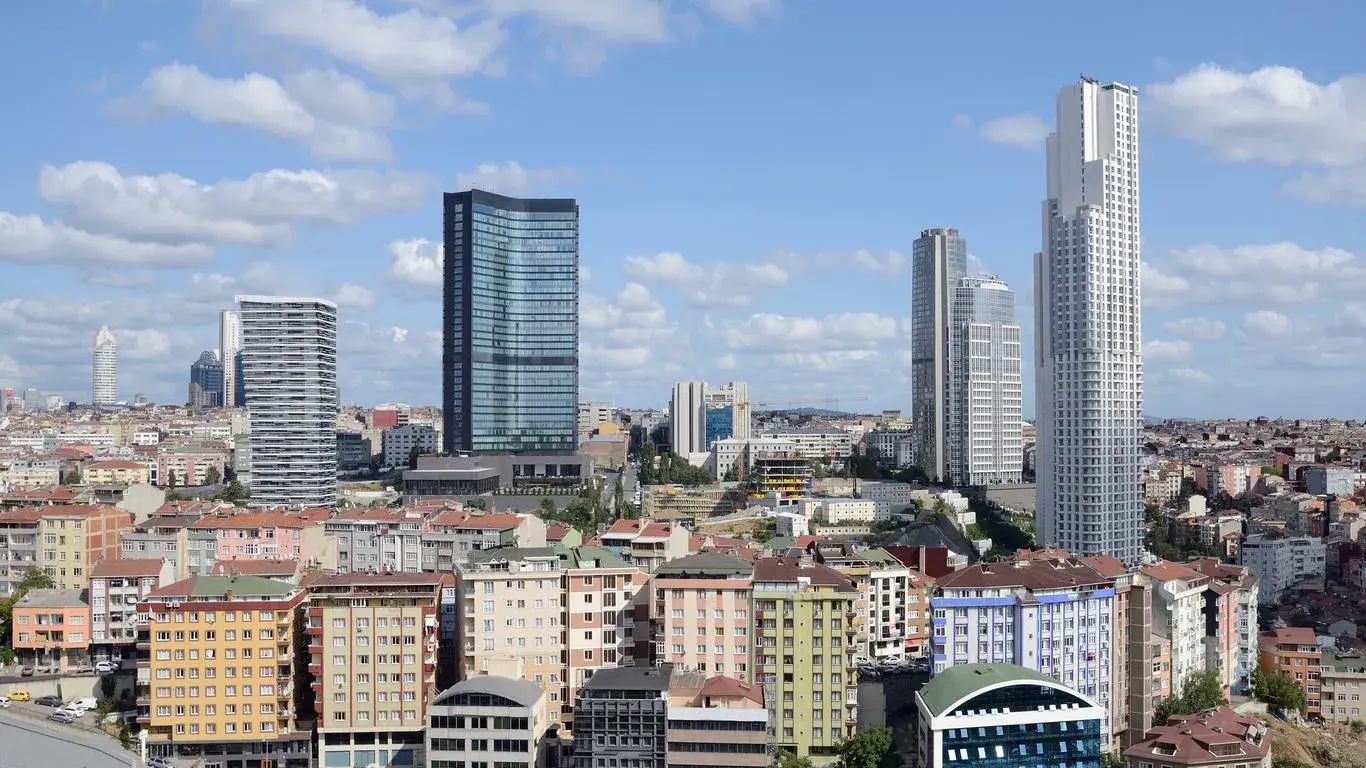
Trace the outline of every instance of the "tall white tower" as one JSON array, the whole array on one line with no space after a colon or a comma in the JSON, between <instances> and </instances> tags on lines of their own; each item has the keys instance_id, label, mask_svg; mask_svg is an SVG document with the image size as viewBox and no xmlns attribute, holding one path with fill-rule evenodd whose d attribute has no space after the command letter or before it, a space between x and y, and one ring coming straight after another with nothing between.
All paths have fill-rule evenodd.
<instances>
[{"instance_id":1,"label":"tall white tower","mask_svg":"<svg viewBox=\"0 0 1366 768\"><path fill-rule=\"evenodd\" d=\"M236 364L241 345L240 319L237 311L229 309L220 311L220 338L219 345L220 359L223 365L223 405L229 408L241 406L236 400L238 386Z\"/></svg>"},{"instance_id":2,"label":"tall white tower","mask_svg":"<svg viewBox=\"0 0 1366 768\"><path fill-rule=\"evenodd\" d=\"M1021 329L1017 322L1015 294L998 277L981 275L961 278L954 294L951 323L950 387L948 426L948 454L949 476L953 484L975 486L1021 482L1023 453L1022 428Z\"/></svg>"},{"instance_id":3,"label":"tall white tower","mask_svg":"<svg viewBox=\"0 0 1366 768\"><path fill-rule=\"evenodd\" d=\"M337 306L330 301L309 298L238 295L242 335L243 368L251 427L251 502L253 506L333 506L336 496L337 451L336 424L338 403L337 372Z\"/></svg>"},{"instance_id":4,"label":"tall white tower","mask_svg":"<svg viewBox=\"0 0 1366 768\"><path fill-rule=\"evenodd\" d=\"M951 313L955 290L967 271L967 245L956 229L925 229L913 245L912 270L912 318L911 333L912 355L912 411L916 440L916 463L932 482L948 482L948 415L950 396Z\"/></svg>"},{"instance_id":5,"label":"tall white tower","mask_svg":"<svg viewBox=\"0 0 1366 768\"><path fill-rule=\"evenodd\" d=\"M1036 327L1037 524L1041 544L1063 548L1077 555L1110 554L1131 565L1140 559L1143 494L1140 483L1140 443L1142 435L1142 398L1138 93L1135 87L1085 78L1061 90L1057 100L1056 130L1047 140L1047 199L1043 207L1043 248L1035 263Z\"/></svg>"},{"instance_id":6,"label":"tall white tower","mask_svg":"<svg viewBox=\"0 0 1366 768\"><path fill-rule=\"evenodd\" d=\"M105 325L94 337L92 371L92 404L97 406L117 404L117 344L114 336Z\"/></svg>"},{"instance_id":7,"label":"tall white tower","mask_svg":"<svg viewBox=\"0 0 1366 768\"><path fill-rule=\"evenodd\" d=\"M703 381L688 381L674 384L670 407L670 438L672 451L674 455L686 458L691 454L705 452L706 420L706 409L705 398L708 385Z\"/></svg>"}]
</instances>

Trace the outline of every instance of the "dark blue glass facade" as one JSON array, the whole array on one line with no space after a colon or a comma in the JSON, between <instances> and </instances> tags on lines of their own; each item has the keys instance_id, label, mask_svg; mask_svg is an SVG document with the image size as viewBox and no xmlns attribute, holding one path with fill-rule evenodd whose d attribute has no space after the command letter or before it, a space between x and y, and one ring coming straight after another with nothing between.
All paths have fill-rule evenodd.
<instances>
[{"instance_id":1,"label":"dark blue glass facade","mask_svg":"<svg viewBox=\"0 0 1366 768\"><path fill-rule=\"evenodd\" d=\"M213 351L204 351L190 368L190 404L202 407L220 407L223 403L224 380L222 363Z\"/></svg>"},{"instance_id":2,"label":"dark blue glass facade","mask_svg":"<svg viewBox=\"0 0 1366 768\"><path fill-rule=\"evenodd\" d=\"M714 442L732 437L734 424L734 406L729 406L707 408L705 416L705 448L710 450Z\"/></svg>"},{"instance_id":3,"label":"dark blue glass facade","mask_svg":"<svg viewBox=\"0 0 1366 768\"><path fill-rule=\"evenodd\" d=\"M548 452L571 453L577 449L578 356L578 206L573 199L516 199L475 190L444 195L443 407L443 449L448 453L463 451L490 453Z\"/></svg>"},{"instance_id":4,"label":"dark blue glass facade","mask_svg":"<svg viewBox=\"0 0 1366 768\"><path fill-rule=\"evenodd\" d=\"M1101 721L1097 719L1061 720L1051 722L960 728L948 728L944 733L939 765L978 768L1099 768L1101 756ZM1035 712L1057 715L1062 710L1087 708L1091 706L1080 698L1059 689L1035 685L1018 685L997 689L972 698L953 711L952 715L967 717Z\"/></svg>"}]
</instances>

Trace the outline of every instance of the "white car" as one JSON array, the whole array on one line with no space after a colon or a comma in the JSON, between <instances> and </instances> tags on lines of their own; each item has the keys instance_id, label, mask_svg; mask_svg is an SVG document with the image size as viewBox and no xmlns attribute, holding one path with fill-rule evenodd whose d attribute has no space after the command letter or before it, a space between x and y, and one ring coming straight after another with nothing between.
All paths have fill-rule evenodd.
<instances>
[{"instance_id":1,"label":"white car","mask_svg":"<svg viewBox=\"0 0 1366 768\"><path fill-rule=\"evenodd\" d=\"M79 709L84 712L98 708L98 702L96 699L87 697L71 701L67 703L66 707Z\"/></svg>"},{"instance_id":2,"label":"white car","mask_svg":"<svg viewBox=\"0 0 1366 768\"><path fill-rule=\"evenodd\" d=\"M147 768L175 768L174 764L169 759L162 757L152 757L146 762Z\"/></svg>"},{"instance_id":3,"label":"white car","mask_svg":"<svg viewBox=\"0 0 1366 768\"><path fill-rule=\"evenodd\" d=\"M94 666L95 672L102 674L107 674L115 671L118 667L113 661L99 661Z\"/></svg>"},{"instance_id":4,"label":"white car","mask_svg":"<svg viewBox=\"0 0 1366 768\"><path fill-rule=\"evenodd\" d=\"M55 710L53 714L63 714L68 716L73 720L80 719L87 712L85 710L67 705Z\"/></svg>"}]
</instances>

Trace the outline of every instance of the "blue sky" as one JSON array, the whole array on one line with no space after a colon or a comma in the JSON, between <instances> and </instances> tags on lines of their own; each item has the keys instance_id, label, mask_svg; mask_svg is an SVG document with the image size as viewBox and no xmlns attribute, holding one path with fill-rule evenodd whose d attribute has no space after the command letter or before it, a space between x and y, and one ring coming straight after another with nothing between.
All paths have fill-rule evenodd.
<instances>
[{"instance_id":1,"label":"blue sky","mask_svg":"<svg viewBox=\"0 0 1366 768\"><path fill-rule=\"evenodd\" d=\"M473 184L500 192L579 198L582 218L583 396L629 405L663 404L673 379L748 380L757 401L843 398L850 409L908 406L909 244L927 226L959 227L975 257L1019 292L1022 326L1032 335L1031 256L1038 248L1043 144L1057 89L1083 74L1140 85L1147 412L1153 415L1366 415L1355 394L1366 364L1362 207L1366 207L1366 75L1356 49L1366 10L1339 3L1267 4L1252 15L1243 3L1052 4L1047 12L1016 2L913 3L877 0L260 0L53 0L4 10L0 44L7 100L0 180L0 382L88 400L90 336L105 322L120 336L122 394L183 401L189 363L215 343L215 316L240 291L333 296L342 306L342 388L346 402L439 400L438 193Z\"/></svg>"}]
</instances>

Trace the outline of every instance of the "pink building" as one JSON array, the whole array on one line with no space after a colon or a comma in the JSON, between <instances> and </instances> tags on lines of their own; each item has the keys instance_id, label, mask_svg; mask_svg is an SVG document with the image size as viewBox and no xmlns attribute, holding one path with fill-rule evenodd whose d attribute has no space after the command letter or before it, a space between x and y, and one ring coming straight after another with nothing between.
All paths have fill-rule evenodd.
<instances>
[{"instance_id":1,"label":"pink building","mask_svg":"<svg viewBox=\"0 0 1366 768\"><path fill-rule=\"evenodd\" d=\"M313 508L294 512L279 510L253 511L222 509L201 519L189 527L190 537L212 535L217 542L216 561L271 559L295 559L323 564L325 545L323 525L331 516L331 509Z\"/></svg>"},{"instance_id":2,"label":"pink building","mask_svg":"<svg viewBox=\"0 0 1366 768\"><path fill-rule=\"evenodd\" d=\"M749 632L752 597L753 563L731 555L706 552L679 558L663 565L653 573L648 598L641 601L637 614L637 625L643 622L647 612L650 630L647 648L637 648L637 663L673 663L676 669L723 675L747 682L753 680L752 667L753 649Z\"/></svg>"},{"instance_id":3,"label":"pink building","mask_svg":"<svg viewBox=\"0 0 1366 768\"><path fill-rule=\"evenodd\" d=\"M223 475L228 454L224 451L215 451L183 446L164 446L159 451L156 458L156 469L155 484L161 487L169 487L173 475L176 487L194 487L208 484L210 468L215 469L220 479Z\"/></svg>"},{"instance_id":4,"label":"pink building","mask_svg":"<svg viewBox=\"0 0 1366 768\"><path fill-rule=\"evenodd\" d=\"M1226 689L1241 693L1248 687L1251 673L1257 663L1257 609L1259 593L1257 582L1246 567L1226 564L1215 558L1197 558L1187 562L1185 566L1210 578L1205 597L1206 635L1204 641L1206 649L1205 668L1217 670Z\"/></svg>"}]
</instances>

